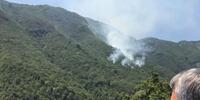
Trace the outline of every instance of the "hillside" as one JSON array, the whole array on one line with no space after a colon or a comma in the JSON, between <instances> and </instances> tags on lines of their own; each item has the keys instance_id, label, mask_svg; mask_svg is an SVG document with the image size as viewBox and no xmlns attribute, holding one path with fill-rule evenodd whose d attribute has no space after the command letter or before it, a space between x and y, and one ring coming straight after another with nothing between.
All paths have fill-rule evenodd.
<instances>
[{"instance_id":1,"label":"hillside","mask_svg":"<svg viewBox=\"0 0 200 100\"><path fill-rule=\"evenodd\" d=\"M137 41L144 43L145 43L145 47L146 45L149 49L147 53L146 60L146 65L154 65L155 69L161 73L164 74L165 74L167 73L168 74L163 76L173 76L174 74L186 69L188 69L192 67L199 67L200 58L199 53L200 55L200 41L185 41L175 42L157 39L158 38L145 38ZM90 19L87 18L88 21L92 30L93 30L95 34L103 40L106 41L106 37L104 37L108 34L109 30L109 29L113 29L113 27L103 23Z\"/></svg>"},{"instance_id":2,"label":"hillside","mask_svg":"<svg viewBox=\"0 0 200 100\"><path fill-rule=\"evenodd\" d=\"M147 38L147 39L142 40L146 42L146 45L148 45L152 47L153 48L152 52L149 53L147 57L147 62L148 64L159 65L172 71L176 73L186 69L188 69L192 67L199 67L198 64L200 61L200 51L199 47L200 41L181 41L177 43L175 42L161 40L153 38Z\"/></svg>"},{"instance_id":3,"label":"hillside","mask_svg":"<svg viewBox=\"0 0 200 100\"><path fill-rule=\"evenodd\" d=\"M150 38L139 41L144 41L154 49L147 55L147 64L141 68L132 68L121 66L121 63L114 64L106 59L114 48L109 46L93 30L91 30L91 24L87 22L89 18L85 18L77 14L61 8L51 7L46 5L36 6L10 3L2 0L0 0L0 99L7 100L35 99L36 100L42 99L53 100L79 100L87 99L98 100L116 99L120 100L125 95L130 95L134 93L136 84L147 78L152 70L160 74L161 78L168 79L177 72L200 63L200 49L200 42L190 42L184 41L177 43ZM102 30L100 26L105 24L101 23L99 27L99 22L94 21L95 27L94 27L97 31Z\"/></svg>"},{"instance_id":4,"label":"hillside","mask_svg":"<svg viewBox=\"0 0 200 100\"><path fill-rule=\"evenodd\" d=\"M0 24L1 25L0 32L1 43L0 48L0 67L1 71L0 78L1 87L0 98L3 99L29 99L33 98L38 99L38 98L43 99L92 99L115 98L121 92L132 92L133 83L137 82L140 78L146 76L135 76L138 74L144 72L139 72L136 70L130 70L129 68L125 68L119 65L113 65L111 62L107 61L107 56L113 49L107 45L95 36L89 29L86 21L83 17L60 8L55 8L47 6L36 6L20 5L1 1L0 4L1 11Z\"/></svg>"}]
</instances>

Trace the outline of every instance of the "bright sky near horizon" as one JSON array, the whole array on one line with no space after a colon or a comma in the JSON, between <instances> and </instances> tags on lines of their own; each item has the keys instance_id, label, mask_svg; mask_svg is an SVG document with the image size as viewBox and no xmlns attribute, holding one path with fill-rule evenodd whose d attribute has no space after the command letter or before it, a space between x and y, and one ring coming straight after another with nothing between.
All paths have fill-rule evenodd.
<instances>
[{"instance_id":1,"label":"bright sky near horizon","mask_svg":"<svg viewBox=\"0 0 200 100\"><path fill-rule=\"evenodd\" d=\"M103 22L111 25L128 35L138 38L149 37L156 37L162 39L174 41L187 40L200 40L200 0L7 0L12 2L28 4L36 5L41 4L47 4L53 6L61 7L66 9L77 13L83 16L92 18Z\"/></svg>"}]
</instances>

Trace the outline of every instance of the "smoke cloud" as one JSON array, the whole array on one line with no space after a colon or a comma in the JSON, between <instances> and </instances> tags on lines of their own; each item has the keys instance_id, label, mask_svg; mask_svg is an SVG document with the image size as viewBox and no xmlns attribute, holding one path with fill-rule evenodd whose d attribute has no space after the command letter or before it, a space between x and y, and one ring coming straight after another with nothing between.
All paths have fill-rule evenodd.
<instances>
[{"instance_id":1,"label":"smoke cloud","mask_svg":"<svg viewBox=\"0 0 200 100\"><path fill-rule=\"evenodd\" d=\"M157 37L161 39L176 41L185 40L200 40L200 12L199 14L200 6L200 0L58 0L60 1L52 0L8 0L11 1L32 4L48 4L53 6L57 6L65 8L68 10L76 12L83 16L95 19L101 21L110 25L119 31L111 29L105 34L107 42L110 45L115 49L108 59L112 60L114 64L115 63L120 60L123 65L128 65L135 64L140 66L144 64L146 52L146 48L143 43L137 41L135 40L147 37Z\"/></svg>"},{"instance_id":2,"label":"smoke cloud","mask_svg":"<svg viewBox=\"0 0 200 100\"><path fill-rule=\"evenodd\" d=\"M122 33L139 39L147 37L157 37L161 39L176 41L185 40L200 40L200 15L199 11L200 7L200 0L73 0L74 2L68 5L67 9L77 12L82 15L88 17L101 21L110 25L121 31Z\"/></svg>"},{"instance_id":3,"label":"smoke cloud","mask_svg":"<svg viewBox=\"0 0 200 100\"><path fill-rule=\"evenodd\" d=\"M144 44L138 41L134 38L132 37L119 32L120 31L116 31L112 30L107 35L107 43L115 49L111 55L110 55L108 59L113 61L113 63L115 63L119 60L120 60L122 65L125 66L130 66L134 65L143 66L145 63L145 54L147 49L145 48Z\"/></svg>"},{"instance_id":4,"label":"smoke cloud","mask_svg":"<svg viewBox=\"0 0 200 100\"><path fill-rule=\"evenodd\" d=\"M198 13L200 2L199 0L161 0L157 1L153 0L82 0L78 8L71 7L73 11L79 12L83 15L86 15L87 17L91 17L106 23L120 31L111 30L107 33L106 37L107 39L107 43L115 49L108 59L112 60L114 64L115 63L120 60L122 65L127 65L131 66L133 64L140 66L145 65L145 58L147 50L144 43L135 40L147 37L157 37L163 39L171 40L175 41L184 40L196 40L200 39L200 29L198 28L200 24L200 18Z\"/></svg>"},{"instance_id":5,"label":"smoke cloud","mask_svg":"<svg viewBox=\"0 0 200 100\"><path fill-rule=\"evenodd\" d=\"M108 24L114 27L119 30L124 34L127 34L134 37L138 39L146 37L157 37L161 39L176 41L185 40L200 40L200 12L199 14L200 6L200 0L8 0L8 1L20 3L31 4L37 5L40 4L47 4L53 6L61 7L66 9L77 13L83 16L95 19Z\"/></svg>"}]
</instances>

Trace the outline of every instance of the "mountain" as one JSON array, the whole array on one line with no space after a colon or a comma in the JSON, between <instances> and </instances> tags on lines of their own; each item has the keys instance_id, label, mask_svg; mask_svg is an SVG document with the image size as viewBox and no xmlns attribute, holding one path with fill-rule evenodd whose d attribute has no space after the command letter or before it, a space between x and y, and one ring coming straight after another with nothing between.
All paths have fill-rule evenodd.
<instances>
[{"instance_id":1,"label":"mountain","mask_svg":"<svg viewBox=\"0 0 200 100\"><path fill-rule=\"evenodd\" d=\"M162 66L164 68L170 69L172 71L176 73L186 69L188 69L192 67L199 67L198 65L200 61L200 50L199 45L200 47L200 41L181 41L177 43L175 42L161 40L153 38L145 38L147 39L142 40L146 42L146 45L148 45L153 48L152 52L149 53L147 57L147 63L152 64L154 64Z\"/></svg>"},{"instance_id":2,"label":"mountain","mask_svg":"<svg viewBox=\"0 0 200 100\"><path fill-rule=\"evenodd\" d=\"M123 66L119 63L114 64L106 59L114 49L106 44L103 37L107 30L102 31L101 29L108 26L100 22L87 18L81 16L77 14L58 7L51 7L47 5L41 5L37 6L11 3L3 0L0 0L0 99L7 100L26 100L33 99L38 100L42 99L53 100L81 100L85 99L106 100L119 100L123 97L134 93L136 84L148 77L150 72L153 71L159 73L162 79L170 79L175 73L199 64L200 58L200 42L198 41L194 42L182 41L178 43L151 38L147 38L139 41L143 41L153 49L147 56L147 63L144 67L138 68L140 67L132 68Z\"/></svg>"},{"instance_id":3,"label":"mountain","mask_svg":"<svg viewBox=\"0 0 200 100\"><path fill-rule=\"evenodd\" d=\"M88 28L88 24L85 18L80 16L79 15L65 10L61 8L57 8L44 5L45 6L35 6L16 4L0 0L0 42L1 40L0 49L0 89L0 98L3 99L55 99L101 99L107 98L113 99L117 97L119 93L134 91L132 90L133 84L144 78L146 74L142 76L137 76L137 74L143 75L144 71L131 70L130 68L125 68L118 64L114 64L107 60L107 56L112 52L112 48L106 44L93 34L93 32Z\"/></svg>"},{"instance_id":4,"label":"mountain","mask_svg":"<svg viewBox=\"0 0 200 100\"><path fill-rule=\"evenodd\" d=\"M154 65L155 69L159 70L159 72L163 72L163 74L170 73L167 75L171 76L175 75L173 74L188 69L192 67L200 67L199 65L200 63L200 55L199 57L200 51L200 41L185 41L175 42L157 39L158 38L154 38L148 37L150 38L146 38L139 40L138 41L142 43L145 43L145 46L149 49L147 53L146 60L146 65ZM105 37L109 31L114 29L115 30L114 28L106 24L90 19L88 19L91 28L90 29L94 31L94 33L103 40L106 41L106 37Z\"/></svg>"}]
</instances>

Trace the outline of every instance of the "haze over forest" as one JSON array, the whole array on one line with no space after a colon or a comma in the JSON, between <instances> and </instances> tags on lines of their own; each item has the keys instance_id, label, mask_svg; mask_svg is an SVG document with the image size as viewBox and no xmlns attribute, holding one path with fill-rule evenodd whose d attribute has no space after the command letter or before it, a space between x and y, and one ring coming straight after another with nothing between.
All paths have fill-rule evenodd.
<instances>
[{"instance_id":1,"label":"haze over forest","mask_svg":"<svg viewBox=\"0 0 200 100\"><path fill-rule=\"evenodd\" d=\"M190 41L195 40L199 40L200 36L199 31L200 33L199 23L200 19L200 14L198 13L200 8L199 3L200 5L200 0L189 0L191 1L183 0L166 0L168 1L162 0L158 1L150 0L97 0L58 0L60 1L52 0L9 0L9 1L34 5L43 4L47 4L52 6L61 7L66 9L77 13L83 16L95 19L110 25L116 28L126 35L140 39L146 37L155 37L166 40L172 41L176 41L186 40Z\"/></svg>"},{"instance_id":2,"label":"haze over forest","mask_svg":"<svg viewBox=\"0 0 200 100\"><path fill-rule=\"evenodd\" d=\"M146 0L115 0L58 0L8 0L10 1L0 0L0 100L92 100L166 100L170 99L171 89L169 86L169 80L176 74L181 71L195 67L200 67L200 50L199 25L198 0L182 1L184 0L166 1L163 0L155 2ZM49 4L47 5L37 5L39 4Z\"/></svg>"}]
</instances>

